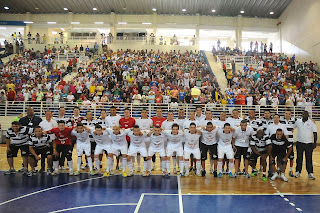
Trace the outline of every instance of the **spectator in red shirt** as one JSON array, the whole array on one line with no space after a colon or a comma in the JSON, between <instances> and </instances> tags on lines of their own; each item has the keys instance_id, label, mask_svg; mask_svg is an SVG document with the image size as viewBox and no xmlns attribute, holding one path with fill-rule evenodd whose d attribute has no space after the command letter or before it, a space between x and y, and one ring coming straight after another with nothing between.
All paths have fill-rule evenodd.
<instances>
[{"instance_id":1,"label":"spectator in red shirt","mask_svg":"<svg viewBox=\"0 0 320 213\"><path fill-rule=\"evenodd\" d=\"M55 134L56 139L54 140L53 145L53 162L54 170L51 174L51 175L55 175L59 174L59 158L64 156L67 158L69 169L69 175L73 175L73 169L72 152L73 148L71 140L71 133L73 129L73 127L66 127L65 125L65 121L61 120L60 120L56 123L58 123L58 127L52 128L52 129L48 131L44 131L45 134Z\"/></svg>"},{"instance_id":2,"label":"spectator in red shirt","mask_svg":"<svg viewBox=\"0 0 320 213\"><path fill-rule=\"evenodd\" d=\"M245 105L246 96L245 96L243 91L240 92L242 93L237 96L237 101L239 105Z\"/></svg>"},{"instance_id":3,"label":"spectator in red shirt","mask_svg":"<svg viewBox=\"0 0 320 213\"><path fill-rule=\"evenodd\" d=\"M9 90L7 94L7 99L8 101L12 101L12 102L16 100L16 92L11 88L9 88Z\"/></svg>"}]
</instances>

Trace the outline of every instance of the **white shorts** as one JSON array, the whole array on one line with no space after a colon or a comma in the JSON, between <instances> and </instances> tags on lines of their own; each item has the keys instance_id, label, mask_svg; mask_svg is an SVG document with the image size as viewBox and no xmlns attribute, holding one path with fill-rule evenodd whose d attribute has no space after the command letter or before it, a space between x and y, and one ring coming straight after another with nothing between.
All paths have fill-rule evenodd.
<instances>
[{"instance_id":1,"label":"white shorts","mask_svg":"<svg viewBox=\"0 0 320 213\"><path fill-rule=\"evenodd\" d=\"M194 149L185 149L184 152L184 159L189 159L191 154L193 154L194 158L197 159L201 159L201 156L200 149L198 148Z\"/></svg>"},{"instance_id":2,"label":"white shorts","mask_svg":"<svg viewBox=\"0 0 320 213\"><path fill-rule=\"evenodd\" d=\"M111 144L107 145L103 145L97 144L94 152L94 155L98 155L103 154L103 150L104 150L108 153L110 153L111 149Z\"/></svg>"},{"instance_id":3,"label":"white shorts","mask_svg":"<svg viewBox=\"0 0 320 213\"><path fill-rule=\"evenodd\" d=\"M168 157L172 157L174 153L175 152L176 152L176 156L183 156L184 154L182 145L176 148L175 147L171 147L170 145L168 146L167 147L166 152L166 156Z\"/></svg>"},{"instance_id":4,"label":"white shorts","mask_svg":"<svg viewBox=\"0 0 320 213\"><path fill-rule=\"evenodd\" d=\"M111 148L111 149L110 153L115 154L113 155L119 156L120 152L122 153L120 154L124 154L127 155L128 151L128 149L126 145L124 146L114 146L114 144Z\"/></svg>"},{"instance_id":5,"label":"white shorts","mask_svg":"<svg viewBox=\"0 0 320 213\"><path fill-rule=\"evenodd\" d=\"M160 157L165 157L166 156L165 149L164 148L160 149L157 149L149 148L148 152L148 156L152 156L156 153L158 152Z\"/></svg>"},{"instance_id":6,"label":"white shorts","mask_svg":"<svg viewBox=\"0 0 320 213\"><path fill-rule=\"evenodd\" d=\"M91 154L91 143L85 143L77 142L76 148L77 152L78 157L79 156L83 156L82 155L84 151L86 156L90 156Z\"/></svg>"},{"instance_id":7,"label":"white shorts","mask_svg":"<svg viewBox=\"0 0 320 213\"><path fill-rule=\"evenodd\" d=\"M147 151L149 149L151 141L152 140L148 137L149 138L145 138L144 140L146 147Z\"/></svg>"},{"instance_id":8,"label":"white shorts","mask_svg":"<svg viewBox=\"0 0 320 213\"><path fill-rule=\"evenodd\" d=\"M138 147L130 146L128 150L128 155L131 156L136 156L138 152L139 153L141 153L139 154L143 157L147 157L148 155L146 147Z\"/></svg>"},{"instance_id":9,"label":"white shorts","mask_svg":"<svg viewBox=\"0 0 320 213\"><path fill-rule=\"evenodd\" d=\"M226 154L227 159L233 159L234 154L233 151L232 147L231 145L223 146L219 146L218 144L218 157L219 159L223 159Z\"/></svg>"}]
</instances>

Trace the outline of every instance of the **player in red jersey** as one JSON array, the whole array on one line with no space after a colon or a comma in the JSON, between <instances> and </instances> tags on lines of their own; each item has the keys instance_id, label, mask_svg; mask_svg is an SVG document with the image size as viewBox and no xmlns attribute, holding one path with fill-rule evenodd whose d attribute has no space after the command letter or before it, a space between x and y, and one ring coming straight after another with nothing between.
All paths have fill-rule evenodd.
<instances>
[{"instance_id":1,"label":"player in red jersey","mask_svg":"<svg viewBox=\"0 0 320 213\"><path fill-rule=\"evenodd\" d=\"M159 126L160 128L162 125L162 124L166 119L167 118L163 117L162 112L162 108L157 108L156 111L156 116L151 118L153 122L153 127ZM153 154L152 159L153 165L152 170L155 170L156 168L155 161L156 163L156 156L154 155Z\"/></svg>"},{"instance_id":2,"label":"player in red jersey","mask_svg":"<svg viewBox=\"0 0 320 213\"><path fill-rule=\"evenodd\" d=\"M66 157L67 159L68 164L69 168L69 175L73 175L72 149L73 150L71 139L71 133L73 129L73 127L66 127L65 125L65 121L61 120L56 123L58 123L58 127L52 128L51 130L42 132L45 134L55 134L56 139L54 140L53 145L53 162L54 170L51 174L51 175L55 175L59 174L58 165L59 167L59 158L62 157Z\"/></svg>"},{"instance_id":3,"label":"player in red jersey","mask_svg":"<svg viewBox=\"0 0 320 213\"><path fill-rule=\"evenodd\" d=\"M130 111L127 107L125 110L124 108L124 117L123 117L119 120L119 124L120 128L129 129L133 128L135 124L135 120L134 118L130 116ZM130 138L127 134L126 139L128 143L128 147L129 149L130 142ZM132 158L132 162L134 165L135 160L136 159ZM121 160L117 158L117 168L118 166L118 162ZM140 164L140 159L138 160L139 166ZM138 156L137 154L138 158L141 158L140 157L140 155ZM120 156L119 156L120 158L122 157Z\"/></svg>"}]
</instances>

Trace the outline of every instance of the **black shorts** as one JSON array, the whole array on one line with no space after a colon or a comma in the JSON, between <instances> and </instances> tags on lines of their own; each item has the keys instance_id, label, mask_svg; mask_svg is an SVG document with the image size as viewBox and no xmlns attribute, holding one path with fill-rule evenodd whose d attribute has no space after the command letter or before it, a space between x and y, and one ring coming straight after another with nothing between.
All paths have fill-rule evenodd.
<instances>
[{"instance_id":1,"label":"black shorts","mask_svg":"<svg viewBox=\"0 0 320 213\"><path fill-rule=\"evenodd\" d=\"M212 145L208 145L201 143L200 144L201 160L203 161L207 160L207 154L209 150L210 157L211 159L216 160L218 159L217 144Z\"/></svg>"},{"instance_id":2,"label":"black shorts","mask_svg":"<svg viewBox=\"0 0 320 213\"><path fill-rule=\"evenodd\" d=\"M17 155L20 148L21 151L21 156L28 156L29 152L29 145L23 145L19 146L12 144L10 144L10 150L7 154L7 158L10 158L17 157Z\"/></svg>"},{"instance_id":3,"label":"black shorts","mask_svg":"<svg viewBox=\"0 0 320 213\"><path fill-rule=\"evenodd\" d=\"M242 147L236 146L235 145L236 149L234 157L236 159L241 159L241 157L242 155L244 159L248 159L249 158L251 153L249 152L248 151L248 147Z\"/></svg>"},{"instance_id":4,"label":"black shorts","mask_svg":"<svg viewBox=\"0 0 320 213\"><path fill-rule=\"evenodd\" d=\"M35 151L37 155L41 155L41 158L46 158L48 156L53 154L53 150L52 147L46 147L44 148L34 148ZM29 156L30 156L34 158L35 160L35 157L30 151Z\"/></svg>"},{"instance_id":5,"label":"black shorts","mask_svg":"<svg viewBox=\"0 0 320 213\"><path fill-rule=\"evenodd\" d=\"M277 156L278 160L282 160L286 155L287 154L286 149L285 147L272 144L272 147L271 156L275 159Z\"/></svg>"},{"instance_id":6,"label":"black shorts","mask_svg":"<svg viewBox=\"0 0 320 213\"><path fill-rule=\"evenodd\" d=\"M263 151L258 152L262 155L255 154L257 153L252 152L249 157L249 161L256 162L258 158L259 157L264 154L267 154L267 150Z\"/></svg>"}]
</instances>

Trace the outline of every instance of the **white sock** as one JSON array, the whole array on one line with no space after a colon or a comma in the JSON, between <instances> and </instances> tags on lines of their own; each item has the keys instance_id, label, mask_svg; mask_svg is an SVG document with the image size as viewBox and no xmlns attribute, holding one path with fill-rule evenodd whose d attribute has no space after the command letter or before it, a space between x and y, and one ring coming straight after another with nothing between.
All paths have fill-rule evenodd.
<instances>
[{"instance_id":1,"label":"white sock","mask_svg":"<svg viewBox=\"0 0 320 213\"><path fill-rule=\"evenodd\" d=\"M177 159L176 157L172 157L173 164L173 168L176 169Z\"/></svg>"},{"instance_id":2,"label":"white sock","mask_svg":"<svg viewBox=\"0 0 320 213\"><path fill-rule=\"evenodd\" d=\"M135 156L133 156L132 159L133 165L135 162Z\"/></svg>"},{"instance_id":3,"label":"white sock","mask_svg":"<svg viewBox=\"0 0 320 213\"><path fill-rule=\"evenodd\" d=\"M210 169L213 169L214 160L212 159L210 159Z\"/></svg>"},{"instance_id":4,"label":"white sock","mask_svg":"<svg viewBox=\"0 0 320 213\"><path fill-rule=\"evenodd\" d=\"M128 161L127 163L128 165L128 169L129 167L130 172L133 172L133 162L132 161Z\"/></svg>"},{"instance_id":5,"label":"white sock","mask_svg":"<svg viewBox=\"0 0 320 213\"><path fill-rule=\"evenodd\" d=\"M167 161L163 160L161 162L161 167L162 171L165 171L166 167L166 162Z\"/></svg>"},{"instance_id":6,"label":"white sock","mask_svg":"<svg viewBox=\"0 0 320 213\"><path fill-rule=\"evenodd\" d=\"M107 157L107 166L106 171L109 172L110 172L113 166L113 159L112 158L114 157Z\"/></svg>"},{"instance_id":7,"label":"white sock","mask_svg":"<svg viewBox=\"0 0 320 213\"><path fill-rule=\"evenodd\" d=\"M87 158L90 171L94 170L93 169L93 164L91 156L88 156ZM101 168L99 167L101 166L97 167L97 168Z\"/></svg>"},{"instance_id":8,"label":"white sock","mask_svg":"<svg viewBox=\"0 0 320 213\"><path fill-rule=\"evenodd\" d=\"M151 160L148 160L147 163L147 171L151 172Z\"/></svg>"},{"instance_id":9,"label":"white sock","mask_svg":"<svg viewBox=\"0 0 320 213\"><path fill-rule=\"evenodd\" d=\"M95 158L94 157L95 164L99 172L100 170L100 162L99 157Z\"/></svg>"},{"instance_id":10,"label":"white sock","mask_svg":"<svg viewBox=\"0 0 320 213\"><path fill-rule=\"evenodd\" d=\"M110 171L114 170L113 169L114 163L114 158L112 157L110 164Z\"/></svg>"},{"instance_id":11,"label":"white sock","mask_svg":"<svg viewBox=\"0 0 320 213\"><path fill-rule=\"evenodd\" d=\"M136 156L137 160L138 167L142 166L141 165L141 155L138 155Z\"/></svg>"},{"instance_id":12,"label":"white sock","mask_svg":"<svg viewBox=\"0 0 320 213\"><path fill-rule=\"evenodd\" d=\"M78 156L77 161L77 171L80 171L81 164L82 158L81 156Z\"/></svg>"},{"instance_id":13,"label":"white sock","mask_svg":"<svg viewBox=\"0 0 320 213\"><path fill-rule=\"evenodd\" d=\"M58 171L59 167L59 161L53 161L53 166L55 171Z\"/></svg>"},{"instance_id":14,"label":"white sock","mask_svg":"<svg viewBox=\"0 0 320 213\"><path fill-rule=\"evenodd\" d=\"M67 161L70 173L72 170L73 172L73 161L71 160L72 161Z\"/></svg>"},{"instance_id":15,"label":"white sock","mask_svg":"<svg viewBox=\"0 0 320 213\"><path fill-rule=\"evenodd\" d=\"M229 162L229 172L232 172L234 164L233 162Z\"/></svg>"},{"instance_id":16,"label":"white sock","mask_svg":"<svg viewBox=\"0 0 320 213\"><path fill-rule=\"evenodd\" d=\"M183 173L184 165L184 161L182 160L179 161L180 173Z\"/></svg>"},{"instance_id":17,"label":"white sock","mask_svg":"<svg viewBox=\"0 0 320 213\"><path fill-rule=\"evenodd\" d=\"M219 172L222 172L222 166L223 162L222 161L218 161L218 164L217 162Z\"/></svg>"},{"instance_id":18,"label":"white sock","mask_svg":"<svg viewBox=\"0 0 320 213\"><path fill-rule=\"evenodd\" d=\"M166 163L167 172L170 173L170 164L171 164L170 160L167 160Z\"/></svg>"},{"instance_id":19,"label":"white sock","mask_svg":"<svg viewBox=\"0 0 320 213\"><path fill-rule=\"evenodd\" d=\"M186 173L189 173L189 161L184 161L184 165Z\"/></svg>"},{"instance_id":20,"label":"white sock","mask_svg":"<svg viewBox=\"0 0 320 213\"><path fill-rule=\"evenodd\" d=\"M127 164L127 158L123 158L122 161L122 172L125 172Z\"/></svg>"},{"instance_id":21,"label":"white sock","mask_svg":"<svg viewBox=\"0 0 320 213\"><path fill-rule=\"evenodd\" d=\"M147 166L148 162L147 161L143 161L143 171L144 173L147 169Z\"/></svg>"},{"instance_id":22,"label":"white sock","mask_svg":"<svg viewBox=\"0 0 320 213\"><path fill-rule=\"evenodd\" d=\"M292 171L293 170L293 166L292 168L291 166L289 171Z\"/></svg>"},{"instance_id":23,"label":"white sock","mask_svg":"<svg viewBox=\"0 0 320 213\"><path fill-rule=\"evenodd\" d=\"M196 161L197 174L198 173L200 173L201 169L201 162L200 161Z\"/></svg>"}]
</instances>

